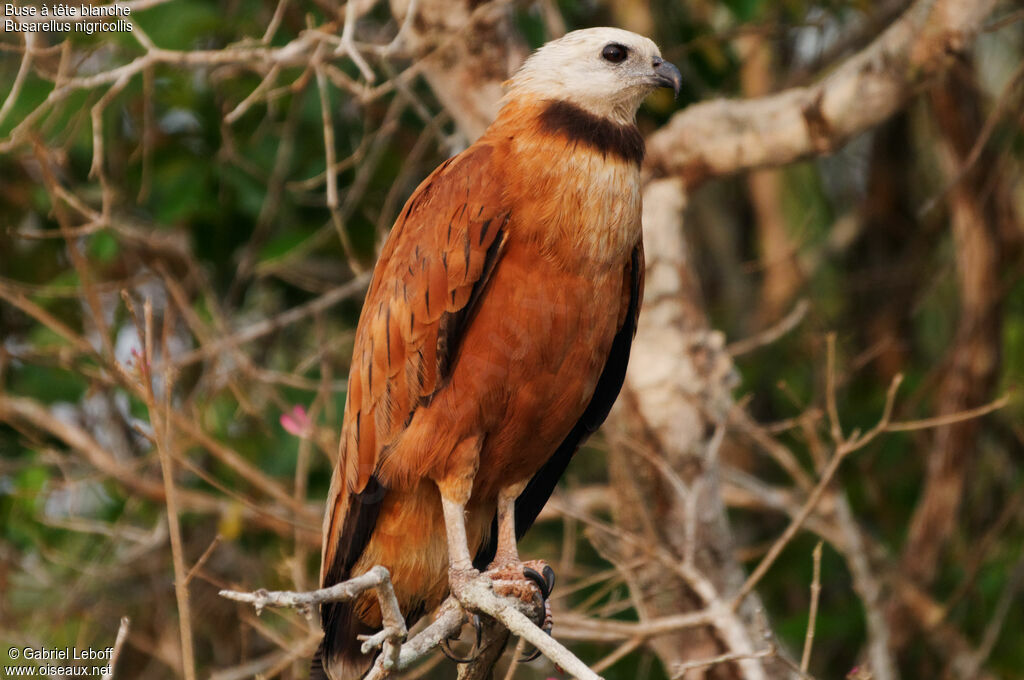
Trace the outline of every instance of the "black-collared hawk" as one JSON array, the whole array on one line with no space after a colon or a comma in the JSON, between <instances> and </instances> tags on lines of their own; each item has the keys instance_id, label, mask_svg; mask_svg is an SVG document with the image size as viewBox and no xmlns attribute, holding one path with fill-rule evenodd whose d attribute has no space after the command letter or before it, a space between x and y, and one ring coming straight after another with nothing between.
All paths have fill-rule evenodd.
<instances>
[{"instance_id":1,"label":"black-collared hawk","mask_svg":"<svg viewBox=\"0 0 1024 680\"><path fill-rule=\"evenodd\" d=\"M578 447L603 422L622 384L643 293L640 167L645 147L634 118L642 99L656 87L680 88L680 74L651 40L621 29L597 28L572 32L539 48L508 83L500 114L479 140L435 170L414 192L397 219L377 264L357 328L340 447L324 518L321 580L325 588L382 564L389 569L403 614L410 625L470 579L483 578L476 568L523 574L516 543L537 516ZM324 639L313 665L313 678L352 680L366 673L374 657L361 654L357 636L379 630L382 618L373 592L354 601L321 606Z\"/></svg>"}]
</instances>

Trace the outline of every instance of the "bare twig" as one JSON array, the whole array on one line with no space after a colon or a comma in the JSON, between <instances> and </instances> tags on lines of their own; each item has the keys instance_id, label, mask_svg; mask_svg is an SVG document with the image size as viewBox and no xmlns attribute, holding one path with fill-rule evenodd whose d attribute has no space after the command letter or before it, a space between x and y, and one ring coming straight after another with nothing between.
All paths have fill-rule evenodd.
<instances>
[{"instance_id":1,"label":"bare twig","mask_svg":"<svg viewBox=\"0 0 1024 680\"><path fill-rule=\"evenodd\" d=\"M107 666L107 671L102 675L102 680L112 680L116 666L118 660L124 643L128 635L130 624L130 619L126 616L121 618L112 653Z\"/></svg>"},{"instance_id":2,"label":"bare twig","mask_svg":"<svg viewBox=\"0 0 1024 680\"><path fill-rule=\"evenodd\" d=\"M969 152L955 173L938 192L926 201L918 210L918 218L924 218L958 185L965 179L980 157L997 124L1012 106L1013 96L1017 88L1024 80L1024 63L1022 63L1008 81L982 128Z\"/></svg>"},{"instance_id":3,"label":"bare twig","mask_svg":"<svg viewBox=\"0 0 1024 680\"><path fill-rule=\"evenodd\" d=\"M682 678L690 671L727 663L752 659L763 659L773 657L777 655L777 651L773 648L770 648L751 653L725 653L711 658L684 662L675 668L672 676L672 680L678 680Z\"/></svg>"},{"instance_id":4,"label":"bare twig","mask_svg":"<svg viewBox=\"0 0 1024 680\"><path fill-rule=\"evenodd\" d=\"M372 84L376 80L375 75L355 45L353 40L356 20L358 20L356 7L360 4L352 1L346 3L343 29L340 41L334 54L346 53L356 65L365 79Z\"/></svg>"},{"instance_id":5,"label":"bare twig","mask_svg":"<svg viewBox=\"0 0 1024 680\"><path fill-rule=\"evenodd\" d=\"M498 596L480 581L473 581L461 594L461 600L464 605L488 615L502 622L511 633L525 639L551 661L579 680L599 680L599 676L556 640L541 629L514 606L513 601Z\"/></svg>"},{"instance_id":6,"label":"bare twig","mask_svg":"<svg viewBox=\"0 0 1024 680\"><path fill-rule=\"evenodd\" d=\"M0 124L2 124L7 115L13 106L19 95L25 79L30 69L33 59L36 36L36 32L24 32L24 39L25 44L23 56L18 71L12 84L11 88L0 109Z\"/></svg>"},{"instance_id":7,"label":"bare twig","mask_svg":"<svg viewBox=\"0 0 1024 680\"><path fill-rule=\"evenodd\" d=\"M222 352L231 347L250 342L281 329L361 293L369 281L370 273L364 273L350 281L308 302L290 309L274 317L256 322L228 336L216 340L174 359L174 364L179 369Z\"/></svg>"},{"instance_id":8,"label":"bare twig","mask_svg":"<svg viewBox=\"0 0 1024 680\"><path fill-rule=\"evenodd\" d=\"M154 439L161 464L175 581L175 592L178 608L183 670L186 680L195 680L196 674L188 583L177 498L172 451L172 439L169 422L173 375L169 366L163 371L162 401L158 402L153 385L152 360L154 356L153 333L153 313L151 300L147 298L143 308L144 319L140 322L130 297L125 293L124 298L143 341L143 349L135 367L138 378L141 382L154 433Z\"/></svg>"},{"instance_id":9,"label":"bare twig","mask_svg":"<svg viewBox=\"0 0 1024 680\"><path fill-rule=\"evenodd\" d=\"M334 127L327 85L323 67L318 60L314 66L319 93L327 174L326 191L327 205L331 215L331 219L352 270L358 273L366 270L356 258L346 224L339 211L339 202L337 190L337 173L335 167L336 160ZM351 8L354 3L348 2L348 15L352 13ZM318 55L313 57L315 61L319 59Z\"/></svg>"},{"instance_id":10,"label":"bare twig","mask_svg":"<svg viewBox=\"0 0 1024 680\"><path fill-rule=\"evenodd\" d=\"M647 146L652 167L664 173L682 177L690 188L710 178L727 175L753 168L782 165L807 157L834 151L856 134L883 121L904 106L917 85L949 64L953 55L967 48L996 4L996 0L918 0L867 47L844 62L820 83L749 100L710 100L691 106L673 116L672 120L649 138Z\"/></svg>"},{"instance_id":11,"label":"bare twig","mask_svg":"<svg viewBox=\"0 0 1024 680\"><path fill-rule=\"evenodd\" d=\"M801 657L800 668L802 672L807 672L813 647L819 599L821 589L820 580L821 560L823 543L819 541L813 551L813 573L810 591L811 595L808 617L808 621L803 651Z\"/></svg>"},{"instance_id":12,"label":"bare twig","mask_svg":"<svg viewBox=\"0 0 1024 680\"><path fill-rule=\"evenodd\" d=\"M980 646L974 654L970 656L969 661L965 664L966 668L959 669L963 678L975 678L979 670L991 653L1002 632L1008 614L1021 589L1024 585L1024 552L1022 552L1017 561L1000 595L994 610L985 629Z\"/></svg>"},{"instance_id":13,"label":"bare twig","mask_svg":"<svg viewBox=\"0 0 1024 680\"><path fill-rule=\"evenodd\" d=\"M306 592L257 590L252 592L221 590L218 594L224 598L253 605L258 614L266 607L287 607L305 610L312 606L326 602L347 602L369 590L378 588L385 582L390 583L390 574L384 567L378 566L359 576L326 588Z\"/></svg>"},{"instance_id":14,"label":"bare twig","mask_svg":"<svg viewBox=\"0 0 1024 680\"><path fill-rule=\"evenodd\" d=\"M365 653L383 645L383 652L366 678L383 678L390 671L408 668L458 630L464 621L464 614L456 601L450 600L443 605L436 620L406 645L402 645L407 633L391 584L389 572L383 566L376 566L364 574L327 588L306 592L257 590L253 592L219 591L222 597L253 605L258 613L267 606L296 608L307 612L311 606L325 602L348 601L371 589L376 590L385 623L383 630L367 639L362 646ZM581 680L598 680L598 676L563 646L542 630L517 608L518 599L498 597L484 581L474 581L461 593L463 605L500 621L510 632L527 640L551 660Z\"/></svg>"},{"instance_id":15,"label":"bare twig","mask_svg":"<svg viewBox=\"0 0 1024 680\"><path fill-rule=\"evenodd\" d=\"M843 440L843 434L838 411L836 389L836 333L828 333L827 339L826 392L826 408L829 420L831 434L834 444L838 446Z\"/></svg>"},{"instance_id":16,"label":"bare twig","mask_svg":"<svg viewBox=\"0 0 1024 680\"><path fill-rule=\"evenodd\" d=\"M914 431L934 428L957 423L983 416L1005 407L1011 401L1011 395L1007 394L983 406L950 414L917 420L888 423L884 429L888 432Z\"/></svg>"},{"instance_id":17,"label":"bare twig","mask_svg":"<svg viewBox=\"0 0 1024 680\"><path fill-rule=\"evenodd\" d=\"M786 316L771 327L751 337L736 341L727 345L726 350L734 357L748 353L774 342L800 324L808 312L810 305L807 299L801 299Z\"/></svg>"},{"instance_id":18,"label":"bare twig","mask_svg":"<svg viewBox=\"0 0 1024 680\"><path fill-rule=\"evenodd\" d=\"M841 440L832 458L800 511L764 557L739 590L732 602L733 609L738 607L746 596L760 580L816 507L838 470L844 459L850 454L866 445L885 429L890 420L896 392L902 380L902 376L898 375L893 380L889 388L883 413L877 425L868 432L858 437L854 436L847 440Z\"/></svg>"},{"instance_id":19,"label":"bare twig","mask_svg":"<svg viewBox=\"0 0 1024 680\"><path fill-rule=\"evenodd\" d=\"M274 64L257 86L233 109L224 116L225 123L232 124L239 120L248 110L276 81L281 69L280 65Z\"/></svg>"}]
</instances>

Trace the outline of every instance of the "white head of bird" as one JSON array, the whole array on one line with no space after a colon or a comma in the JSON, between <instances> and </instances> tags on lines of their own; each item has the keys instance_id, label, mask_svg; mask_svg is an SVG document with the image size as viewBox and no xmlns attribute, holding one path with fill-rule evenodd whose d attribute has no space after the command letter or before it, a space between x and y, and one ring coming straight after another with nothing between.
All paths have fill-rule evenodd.
<instances>
[{"instance_id":1,"label":"white head of bird","mask_svg":"<svg viewBox=\"0 0 1024 680\"><path fill-rule=\"evenodd\" d=\"M641 102L656 87L671 87L677 95L682 80L678 68L663 59L656 44L646 37L618 28L601 27L576 30L547 43L534 52L508 83L507 101L529 96L570 102L593 114L620 124L632 124Z\"/></svg>"}]
</instances>

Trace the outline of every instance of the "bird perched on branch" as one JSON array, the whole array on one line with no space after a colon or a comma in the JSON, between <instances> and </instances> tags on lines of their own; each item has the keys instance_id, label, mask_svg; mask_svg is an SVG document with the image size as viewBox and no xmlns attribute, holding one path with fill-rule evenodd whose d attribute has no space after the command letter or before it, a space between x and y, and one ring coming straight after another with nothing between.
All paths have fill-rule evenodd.
<instances>
[{"instance_id":1,"label":"bird perched on branch","mask_svg":"<svg viewBox=\"0 0 1024 680\"><path fill-rule=\"evenodd\" d=\"M602 423L621 388L642 296L643 276L640 169L645 147L634 117L643 98L657 87L680 88L680 73L648 38L618 29L596 28L572 32L539 48L507 84L507 94L496 120L476 143L441 165L419 186L400 213L377 264L357 329L337 466L332 481L323 528L322 583L325 588L382 564L389 569L402 612L410 624L475 578L507 582L538 580L546 598L551 579L548 567L520 562L516 541L534 521L577 448ZM381 628L381 613L372 592L352 602L321 605L324 638L313 665L313 678L351 680L364 674L374 659L361 653L357 636Z\"/></svg>"}]
</instances>

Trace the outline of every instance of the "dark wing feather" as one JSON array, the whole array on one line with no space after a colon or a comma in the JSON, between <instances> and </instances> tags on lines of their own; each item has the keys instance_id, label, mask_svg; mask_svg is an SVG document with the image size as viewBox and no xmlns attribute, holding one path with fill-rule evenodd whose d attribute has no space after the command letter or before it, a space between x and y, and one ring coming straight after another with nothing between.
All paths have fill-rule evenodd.
<instances>
[{"instance_id":1,"label":"dark wing feather","mask_svg":"<svg viewBox=\"0 0 1024 680\"><path fill-rule=\"evenodd\" d=\"M621 389L624 379L643 295L644 267L643 246L641 242L634 248L626 275L629 283L625 292L628 300L623 321L616 335L593 395L585 411L555 452L530 481L516 502L515 520L517 539L522 537L532 525L547 501L576 451L604 422ZM475 558L474 565L481 570L492 561L496 550L497 521L495 517L488 542L484 543Z\"/></svg>"},{"instance_id":2,"label":"dark wing feather","mask_svg":"<svg viewBox=\"0 0 1024 680\"><path fill-rule=\"evenodd\" d=\"M415 412L447 383L466 328L501 254L510 213L502 203L502 184L492 163L493 147L479 143L439 167L413 194L394 227L377 264L356 333L340 447L340 459L334 472L325 515L321 579L323 587L348 579L373 534L389 481L380 474L380 463L394 441L403 432ZM320 609L325 638L319 655L326 664L344 662L351 653L360 664L368 659L358 654L357 632L364 632L349 603L325 603Z\"/></svg>"}]
</instances>

